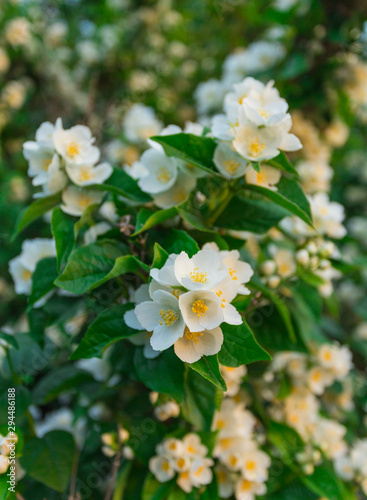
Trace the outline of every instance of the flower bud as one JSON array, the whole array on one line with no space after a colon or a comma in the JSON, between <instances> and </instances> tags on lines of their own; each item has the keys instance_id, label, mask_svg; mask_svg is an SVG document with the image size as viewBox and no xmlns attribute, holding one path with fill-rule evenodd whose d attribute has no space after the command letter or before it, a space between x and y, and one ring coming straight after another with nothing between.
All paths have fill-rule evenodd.
<instances>
[{"instance_id":1,"label":"flower bud","mask_svg":"<svg viewBox=\"0 0 367 500\"><path fill-rule=\"evenodd\" d=\"M269 278L267 283L270 288L277 288L280 283L281 280L279 276L275 275L270 277Z\"/></svg>"},{"instance_id":2,"label":"flower bud","mask_svg":"<svg viewBox=\"0 0 367 500\"><path fill-rule=\"evenodd\" d=\"M265 275L270 275L274 273L276 269L276 265L275 261L271 260L267 260L263 262L261 266L261 272Z\"/></svg>"},{"instance_id":3,"label":"flower bud","mask_svg":"<svg viewBox=\"0 0 367 500\"><path fill-rule=\"evenodd\" d=\"M296 254L296 259L299 264L303 266L307 266L309 262L310 258L308 251L305 249L300 249Z\"/></svg>"}]
</instances>

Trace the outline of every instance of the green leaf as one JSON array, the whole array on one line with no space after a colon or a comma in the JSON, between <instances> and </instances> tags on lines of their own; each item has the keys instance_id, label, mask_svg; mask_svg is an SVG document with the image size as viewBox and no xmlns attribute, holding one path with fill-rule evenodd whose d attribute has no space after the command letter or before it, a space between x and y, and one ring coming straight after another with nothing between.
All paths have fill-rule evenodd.
<instances>
[{"instance_id":1,"label":"green leaf","mask_svg":"<svg viewBox=\"0 0 367 500\"><path fill-rule=\"evenodd\" d=\"M188 364L189 367L197 372L216 386L223 391L227 390L226 384L220 372L219 368L218 355L213 355L209 356L203 356L201 359L194 363Z\"/></svg>"},{"instance_id":2,"label":"green leaf","mask_svg":"<svg viewBox=\"0 0 367 500\"><path fill-rule=\"evenodd\" d=\"M181 218L197 229L204 232L213 233L215 232L213 228L208 226L205 219L196 205L194 200L194 196L190 196L188 200L177 206L176 208Z\"/></svg>"},{"instance_id":3,"label":"green leaf","mask_svg":"<svg viewBox=\"0 0 367 500\"><path fill-rule=\"evenodd\" d=\"M109 280L126 273L139 271L141 269L149 272L149 268L134 256L130 255L121 256L122 250L120 245L116 242L112 240L99 240L84 247L78 248L70 255L69 260L63 272L55 282L56 285L72 293L81 294L91 290L99 286Z\"/></svg>"},{"instance_id":4,"label":"green leaf","mask_svg":"<svg viewBox=\"0 0 367 500\"><path fill-rule=\"evenodd\" d=\"M246 316L246 320L263 347L271 352L284 351L295 351L307 353L307 349L301 337L294 331L296 342L290 339L290 336L285 333L285 326L284 321L278 310L272 302L263 307L255 309Z\"/></svg>"},{"instance_id":5,"label":"green leaf","mask_svg":"<svg viewBox=\"0 0 367 500\"><path fill-rule=\"evenodd\" d=\"M32 288L31 293L29 299L29 306L33 305L36 302L43 297L48 293L54 288L54 282L57 277L57 263L55 257L48 257L43 259L38 262L35 270L32 276Z\"/></svg>"},{"instance_id":6,"label":"green leaf","mask_svg":"<svg viewBox=\"0 0 367 500\"><path fill-rule=\"evenodd\" d=\"M0 346L3 346L4 344L8 347L12 347L16 349L20 349L19 348L18 344L15 338L11 335L6 333L0 332Z\"/></svg>"},{"instance_id":7,"label":"green leaf","mask_svg":"<svg viewBox=\"0 0 367 500\"><path fill-rule=\"evenodd\" d=\"M281 152L277 157L271 160L267 160L266 163L267 164L274 167L294 175L299 178L299 174L297 170L292 166L284 152Z\"/></svg>"},{"instance_id":8,"label":"green leaf","mask_svg":"<svg viewBox=\"0 0 367 500\"><path fill-rule=\"evenodd\" d=\"M163 246L169 254L173 253L178 254L184 250L191 258L195 254L200 250L198 245L196 241L184 231L175 229L171 229L165 237L162 242Z\"/></svg>"},{"instance_id":9,"label":"green leaf","mask_svg":"<svg viewBox=\"0 0 367 500\"><path fill-rule=\"evenodd\" d=\"M268 440L277 448L284 463L293 467L295 455L303 450L304 446L303 441L296 431L284 424L272 421L267 430Z\"/></svg>"},{"instance_id":10,"label":"green leaf","mask_svg":"<svg viewBox=\"0 0 367 500\"><path fill-rule=\"evenodd\" d=\"M161 269L164 265L169 256L169 254L157 243L155 243L154 248L154 254L153 259L152 268L156 268Z\"/></svg>"},{"instance_id":11,"label":"green leaf","mask_svg":"<svg viewBox=\"0 0 367 500\"><path fill-rule=\"evenodd\" d=\"M262 293L266 297L274 304L283 320L284 324L286 327L289 337L294 344L296 344L297 340L296 336L292 322L290 313L287 307L282 299L277 295L271 291L264 285L262 284L260 280L253 277L251 280L251 286Z\"/></svg>"},{"instance_id":12,"label":"green leaf","mask_svg":"<svg viewBox=\"0 0 367 500\"><path fill-rule=\"evenodd\" d=\"M151 472L148 472L146 479L145 478L141 499L144 500L167 500L169 492L175 485L175 481L174 479L170 481L163 483L159 482L153 475Z\"/></svg>"},{"instance_id":13,"label":"green leaf","mask_svg":"<svg viewBox=\"0 0 367 500\"><path fill-rule=\"evenodd\" d=\"M264 187L250 184L245 185L244 189L256 192L268 198L278 205L284 208L301 219L308 224L312 226L312 219L309 202L306 197L297 181L283 177L277 185L277 191L272 190Z\"/></svg>"},{"instance_id":14,"label":"green leaf","mask_svg":"<svg viewBox=\"0 0 367 500\"><path fill-rule=\"evenodd\" d=\"M45 435L42 439L36 438L31 439L24 444L23 455L20 460L22 466L30 477L61 493L65 492L67 488L71 474L76 449L72 436L68 433L64 431L51 431Z\"/></svg>"},{"instance_id":15,"label":"green leaf","mask_svg":"<svg viewBox=\"0 0 367 500\"><path fill-rule=\"evenodd\" d=\"M263 200L246 198L242 196L235 196L229 203L226 208L216 221L215 224L218 227L235 230L249 231L257 234L261 234L278 224L281 219L289 215L289 211L275 204Z\"/></svg>"},{"instance_id":16,"label":"green leaf","mask_svg":"<svg viewBox=\"0 0 367 500\"><path fill-rule=\"evenodd\" d=\"M268 493L264 496L258 497L258 499L271 500L293 500L297 499L304 500L318 500L320 496L317 496L311 491L303 485L299 478L287 484L286 482L283 483L281 488L276 490L274 493Z\"/></svg>"},{"instance_id":17,"label":"green leaf","mask_svg":"<svg viewBox=\"0 0 367 500\"><path fill-rule=\"evenodd\" d=\"M53 210L51 220L51 228L52 234L55 240L57 259L57 269L58 271L66 264L67 260L75 245L74 228L74 219L62 211L60 207L58 207Z\"/></svg>"},{"instance_id":18,"label":"green leaf","mask_svg":"<svg viewBox=\"0 0 367 500\"><path fill-rule=\"evenodd\" d=\"M36 385L32 392L32 398L33 404L40 405L46 404L58 397L62 392L74 389L84 382L93 379L90 374L70 364L68 364L47 373Z\"/></svg>"},{"instance_id":19,"label":"green leaf","mask_svg":"<svg viewBox=\"0 0 367 500\"><path fill-rule=\"evenodd\" d=\"M181 402L183 397L184 371L184 365L174 353L172 348L163 352L156 359L147 359L144 356L142 347L135 350L134 363L136 371L141 381L152 390L162 393L168 394L176 400Z\"/></svg>"},{"instance_id":20,"label":"green leaf","mask_svg":"<svg viewBox=\"0 0 367 500\"><path fill-rule=\"evenodd\" d=\"M196 430L210 431L214 413L217 407L216 404L218 389L210 382L194 370L187 370L185 379L184 394L182 409L185 419L194 426Z\"/></svg>"},{"instance_id":21,"label":"green leaf","mask_svg":"<svg viewBox=\"0 0 367 500\"><path fill-rule=\"evenodd\" d=\"M153 212L144 208L139 212L136 226L136 230L132 236L133 237L169 219L177 215L177 210L174 206L170 208Z\"/></svg>"},{"instance_id":22,"label":"green leaf","mask_svg":"<svg viewBox=\"0 0 367 500\"><path fill-rule=\"evenodd\" d=\"M114 168L112 175L106 180L104 184L99 184L90 186L91 190L92 189L103 191L108 191L118 195L120 195L135 202L141 203L145 203L151 201L151 197L147 194L142 191L139 187L136 180L131 177L122 169Z\"/></svg>"},{"instance_id":23,"label":"green leaf","mask_svg":"<svg viewBox=\"0 0 367 500\"><path fill-rule=\"evenodd\" d=\"M221 364L231 367L236 367L257 361L266 360L271 360L271 356L259 345L245 320L241 325L231 325L224 323L222 325L222 329L224 337L223 345L219 354L219 360Z\"/></svg>"},{"instance_id":24,"label":"green leaf","mask_svg":"<svg viewBox=\"0 0 367 500\"><path fill-rule=\"evenodd\" d=\"M215 141L211 138L198 136L190 134L181 133L179 134L160 136L156 136L149 138L162 145L165 152L168 156L173 156L194 165L211 174L219 175L213 162L213 157L215 149L217 145Z\"/></svg>"},{"instance_id":25,"label":"green leaf","mask_svg":"<svg viewBox=\"0 0 367 500\"><path fill-rule=\"evenodd\" d=\"M74 360L79 359L91 358L95 357L102 358L103 354L107 347L122 339L138 334L137 330L129 328L124 321L124 313L132 308L132 304L125 304L123 305L117 305L101 313L93 323L88 328L83 338L75 351L71 354L70 359Z\"/></svg>"},{"instance_id":26,"label":"green leaf","mask_svg":"<svg viewBox=\"0 0 367 500\"><path fill-rule=\"evenodd\" d=\"M13 238L21 231L30 224L38 218L53 208L61 202L61 194L60 192L53 195L39 199L34 202L23 211L20 215L18 219L15 231Z\"/></svg>"},{"instance_id":27,"label":"green leaf","mask_svg":"<svg viewBox=\"0 0 367 500\"><path fill-rule=\"evenodd\" d=\"M303 483L318 495L325 497L329 500L357 500L357 496L347 489L346 485L337 477L333 467L329 464L325 463L315 467L314 474L302 477Z\"/></svg>"}]
</instances>

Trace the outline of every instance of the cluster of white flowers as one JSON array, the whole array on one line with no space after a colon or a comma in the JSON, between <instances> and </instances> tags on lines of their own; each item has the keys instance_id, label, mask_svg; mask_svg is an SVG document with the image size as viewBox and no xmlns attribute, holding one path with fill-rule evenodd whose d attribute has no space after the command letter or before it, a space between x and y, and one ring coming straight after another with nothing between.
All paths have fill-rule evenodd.
<instances>
[{"instance_id":1,"label":"cluster of white flowers","mask_svg":"<svg viewBox=\"0 0 367 500\"><path fill-rule=\"evenodd\" d=\"M220 496L224 498L230 498L234 493L236 500L252 500L258 495L266 494L266 482L268 478L268 471L271 461L269 455L261 450L255 438L254 428L257 421L250 411L246 409L242 403L237 403L231 398L224 398L220 411L216 412L212 429L219 432L213 454L219 461L216 471Z\"/></svg>"},{"instance_id":2,"label":"cluster of white flowers","mask_svg":"<svg viewBox=\"0 0 367 500\"><path fill-rule=\"evenodd\" d=\"M367 495L367 439L363 439L357 441L345 455L338 457L334 460L334 466L337 473L344 481L356 481L360 486L364 494Z\"/></svg>"},{"instance_id":3,"label":"cluster of white flowers","mask_svg":"<svg viewBox=\"0 0 367 500\"><path fill-rule=\"evenodd\" d=\"M242 317L231 303L238 294L250 294L249 290L243 285L250 280L253 272L249 264L241 261L238 250L220 251L215 243L210 243L191 258L184 252L178 254L171 254L161 269L153 268L150 273L151 279L150 285L141 287L136 300L142 299L134 309L125 313L124 320L129 327L150 332L150 347L145 348L145 355L152 357L149 350L162 351L174 345L175 354L185 362L192 363L198 360L204 355L212 355L219 351L223 342L223 336L220 325L224 322L234 325L242 324Z\"/></svg>"},{"instance_id":4,"label":"cluster of white flowers","mask_svg":"<svg viewBox=\"0 0 367 500\"><path fill-rule=\"evenodd\" d=\"M90 129L82 125L77 125L65 130L59 117L54 125L49 122L45 122L37 129L35 141L27 141L23 146L23 154L29 162L28 174L33 180L33 185L42 186L43 190L33 196L38 198L50 195L62 191L62 211L74 216L80 216L87 207L94 203L99 203L102 199L104 193L85 188L92 185L102 183L109 178L112 172L112 167L107 163L98 163L100 156L100 149L94 145L95 140Z\"/></svg>"},{"instance_id":5,"label":"cluster of white flowers","mask_svg":"<svg viewBox=\"0 0 367 500\"><path fill-rule=\"evenodd\" d=\"M284 47L280 42L276 41L269 42L264 40L252 43L245 49L238 49L226 58L223 65L223 71L221 81L213 78L205 82L200 83L195 91L195 96L198 112L202 115L207 115L216 111L222 106L225 94L230 90L232 85L241 81L245 77L265 70L275 65L285 57L285 51Z\"/></svg>"},{"instance_id":6,"label":"cluster of white flowers","mask_svg":"<svg viewBox=\"0 0 367 500\"><path fill-rule=\"evenodd\" d=\"M159 482L167 482L177 474L177 483L180 488L187 493L191 492L193 488L197 488L211 483L213 478L211 467L214 463L212 459L206 458L209 450L202 444L199 435L192 433L186 435L183 439L172 438L168 438L158 445L156 449L157 455L151 458L149 462L149 468Z\"/></svg>"},{"instance_id":7,"label":"cluster of white flowers","mask_svg":"<svg viewBox=\"0 0 367 500\"><path fill-rule=\"evenodd\" d=\"M154 141L148 140L148 142L151 147L144 152L139 160L135 161L131 165L127 164L124 165L125 171L132 177L138 180L138 184L141 189L152 196L156 205L161 208L168 208L185 201L196 184L196 178L206 174L202 170L182 160L172 157L168 157L164 152L163 147ZM203 126L188 121L183 132L197 135L201 135L203 131ZM160 131L160 135L168 135L181 133L182 129L175 125L171 125Z\"/></svg>"},{"instance_id":8,"label":"cluster of white flowers","mask_svg":"<svg viewBox=\"0 0 367 500\"><path fill-rule=\"evenodd\" d=\"M30 295L32 288L32 277L38 262L45 257L56 257L56 252L55 243L53 239L38 238L31 240L25 240L22 245L22 250L21 254L13 259L9 263L9 271L12 276L15 286L15 290L17 294L23 294ZM44 302L46 298L41 298L42 302L38 302L38 306L41 306Z\"/></svg>"},{"instance_id":9,"label":"cluster of white flowers","mask_svg":"<svg viewBox=\"0 0 367 500\"><path fill-rule=\"evenodd\" d=\"M330 201L328 194L323 192L319 192L314 195L309 197L311 211L313 219L314 229L300 219L295 217L283 219L281 223L283 228L293 234L306 237L314 236L318 234L337 239L343 238L346 234L346 230L342 223L345 217L344 208L340 203Z\"/></svg>"},{"instance_id":10,"label":"cluster of white flowers","mask_svg":"<svg viewBox=\"0 0 367 500\"><path fill-rule=\"evenodd\" d=\"M319 346L312 356L303 353L289 352L280 352L275 355L268 371L275 373L285 371L291 379L293 387L297 387L306 386L314 395L320 395L324 393L325 389L333 384L336 380L341 381L345 379L352 367L352 354L348 347L337 344L325 344Z\"/></svg>"},{"instance_id":11,"label":"cluster of white flowers","mask_svg":"<svg viewBox=\"0 0 367 500\"><path fill-rule=\"evenodd\" d=\"M225 114L217 115L213 118L212 133L214 137L225 142L217 147L221 149L222 154L217 156L217 167L220 159L221 167L232 177L238 177L244 174L248 168L247 162L238 160L238 155L246 160L258 162L271 159L279 155L280 150L287 151L298 151L302 146L298 138L289 132L292 126L292 122L287 103L273 86L274 82L270 81L267 85L251 77L247 77L240 83L233 85L233 91L226 94L224 102L224 110ZM227 151L228 158L224 159L223 151ZM264 170L262 175L268 176Z\"/></svg>"},{"instance_id":12,"label":"cluster of white flowers","mask_svg":"<svg viewBox=\"0 0 367 500\"><path fill-rule=\"evenodd\" d=\"M119 441L121 444L121 452L123 457L131 461L134 457L134 453L131 447L126 444L130 437L129 433L124 427L119 427L118 434L110 432L101 434L101 438L103 443L102 450L103 454L109 457L114 457L119 450Z\"/></svg>"},{"instance_id":13,"label":"cluster of white flowers","mask_svg":"<svg viewBox=\"0 0 367 500\"><path fill-rule=\"evenodd\" d=\"M337 421L323 416L320 411L322 402L317 398L325 395L325 389L329 387L336 381L344 383L352 367L351 353L347 347L336 344L322 344L311 356L297 352L280 352L275 355L269 368L264 375L265 386L262 391L263 398L271 403L269 413L275 421L284 422L296 430L306 444L305 450L296 457L297 461L303 466L305 473L312 474L315 465L321 462L323 456L333 460L343 456L348 448L345 440L346 428ZM278 388L269 386L274 380L276 374L286 374L290 384L290 393L283 399L277 397ZM342 409L347 410L351 408L350 392L347 386L345 399L342 392L338 397Z\"/></svg>"},{"instance_id":14,"label":"cluster of white flowers","mask_svg":"<svg viewBox=\"0 0 367 500\"><path fill-rule=\"evenodd\" d=\"M17 443L19 437L15 434L10 436L10 433L6 436L0 435L0 474L4 474L7 472L9 465L9 456L12 449L13 445Z\"/></svg>"}]
</instances>

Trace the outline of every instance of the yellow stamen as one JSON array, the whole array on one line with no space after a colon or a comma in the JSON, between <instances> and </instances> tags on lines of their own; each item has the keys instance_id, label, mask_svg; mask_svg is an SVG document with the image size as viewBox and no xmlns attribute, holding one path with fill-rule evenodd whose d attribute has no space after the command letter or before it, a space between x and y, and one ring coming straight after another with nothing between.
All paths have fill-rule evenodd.
<instances>
[{"instance_id":1,"label":"yellow stamen","mask_svg":"<svg viewBox=\"0 0 367 500\"><path fill-rule=\"evenodd\" d=\"M21 276L22 274L22 278L24 281L28 281L31 278L32 274L29 270L26 269L22 271Z\"/></svg>"},{"instance_id":2,"label":"yellow stamen","mask_svg":"<svg viewBox=\"0 0 367 500\"><path fill-rule=\"evenodd\" d=\"M239 279L237 277L236 275L237 271L231 268L229 268L229 273L233 281L234 279L235 281Z\"/></svg>"},{"instance_id":3,"label":"yellow stamen","mask_svg":"<svg viewBox=\"0 0 367 500\"><path fill-rule=\"evenodd\" d=\"M202 337L203 333L201 332L191 332L186 326L185 329L184 335L186 339L191 341L196 344L199 342L200 337Z\"/></svg>"},{"instance_id":4,"label":"yellow stamen","mask_svg":"<svg viewBox=\"0 0 367 500\"><path fill-rule=\"evenodd\" d=\"M41 166L42 170L47 171L49 167L52 162L52 158L50 159L48 159L44 158L41 163Z\"/></svg>"},{"instance_id":5,"label":"yellow stamen","mask_svg":"<svg viewBox=\"0 0 367 500\"><path fill-rule=\"evenodd\" d=\"M249 491L251 488L252 484L251 482L247 480L243 480L241 484L241 490L244 491Z\"/></svg>"},{"instance_id":6,"label":"yellow stamen","mask_svg":"<svg viewBox=\"0 0 367 500\"><path fill-rule=\"evenodd\" d=\"M193 272L190 273L190 277L192 281L199 283L203 283L203 284L207 282L207 273L205 272L203 273L198 271L198 268L195 268Z\"/></svg>"},{"instance_id":7,"label":"yellow stamen","mask_svg":"<svg viewBox=\"0 0 367 500\"><path fill-rule=\"evenodd\" d=\"M80 146L76 143L73 141L68 145L67 150L67 156L72 158L79 154L80 150Z\"/></svg>"},{"instance_id":8,"label":"yellow stamen","mask_svg":"<svg viewBox=\"0 0 367 500\"><path fill-rule=\"evenodd\" d=\"M245 464L247 470L251 471L255 470L256 466L256 462L252 460L250 460L246 462L246 466Z\"/></svg>"},{"instance_id":9,"label":"yellow stamen","mask_svg":"<svg viewBox=\"0 0 367 500\"><path fill-rule=\"evenodd\" d=\"M196 471L194 474L196 476L200 476L204 470L204 466L200 466Z\"/></svg>"},{"instance_id":10,"label":"yellow stamen","mask_svg":"<svg viewBox=\"0 0 367 500\"><path fill-rule=\"evenodd\" d=\"M248 143L248 151L253 157L257 157L265 148L265 143L260 143L258 138L256 138Z\"/></svg>"},{"instance_id":11,"label":"yellow stamen","mask_svg":"<svg viewBox=\"0 0 367 500\"><path fill-rule=\"evenodd\" d=\"M83 182L84 181L88 181L94 178L93 177L92 169L87 167L88 168L81 169L79 173L79 181Z\"/></svg>"},{"instance_id":12,"label":"yellow stamen","mask_svg":"<svg viewBox=\"0 0 367 500\"><path fill-rule=\"evenodd\" d=\"M228 160L224 162L225 171L231 175L235 174L237 172L239 165L240 167L240 162L237 161L233 159L232 160Z\"/></svg>"},{"instance_id":13,"label":"yellow stamen","mask_svg":"<svg viewBox=\"0 0 367 500\"><path fill-rule=\"evenodd\" d=\"M263 172L257 172L256 179L257 184L259 184L266 183L267 177L265 173Z\"/></svg>"},{"instance_id":14,"label":"yellow stamen","mask_svg":"<svg viewBox=\"0 0 367 500\"><path fill-rule=\"evenodd\" d=\"M164 167L161 167L156 173L157 180L162 183L168 183L171 179L171 175L169 171Z\"/></svg>"},{"instance_id":15,"label":"yellow stamen","mask_svg":"<svg viewBox=\"0 0 367 500\"><path fill-rule=\"evenodd\" d=\"M92 202L93 201L92 198L86 195L81 195L80 199L79 200L79 207L83 209L89 206Z\"/></svg>"},{"instance_id":16,"label":"yellow stamen","mask_svg":"<svg viewBox=\"0 0 367 500\"><path fill-rule=\"evenodd\" d=\"M169 462L165 461L167 462L163 462L162 465L162 469L164 472L168 472L170 470L170 466Z\"/></svg>"},{"instance_id":17,"label":"yellow stamen","mask_svg":"<svg viewBox=\"0 0 367 500\"><path fill-rule=\"evenodd\" d=\"M200 300L196 300L192 305L192 312L196 313L198 317L200 317L204 316L204 315L208 309L208 307L204 302L203 300L199 299Z\"/></svg>"},{"instance_id":18,"label":"yellow stamen","mask_svg":"<svg viewBox=\"0 0 367 500\"><path fill-rule=\"evenodd\" d=\"M179 316L178 313L169 309L165 311L163 309L161 310L160 311L160 315L162 319L159 323L162 325L164 321L165 326L172 326L177 320Z\"/></svg>"}]
</instances>

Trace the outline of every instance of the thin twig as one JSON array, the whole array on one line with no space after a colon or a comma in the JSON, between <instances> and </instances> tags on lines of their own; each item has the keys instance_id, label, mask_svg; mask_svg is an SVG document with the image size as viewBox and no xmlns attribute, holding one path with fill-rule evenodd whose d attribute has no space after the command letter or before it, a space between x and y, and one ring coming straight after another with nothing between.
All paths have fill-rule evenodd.
<instances>
[{"instance_id":1,"label":"thin twig","mask_svg":"<svg viewBox=\"0 0 367 500\"><path fill-rule=\"evenodd\" d=\"M120 466L122 455L122 443L120 435L121 428L119 424L118 426L117 433L117 441L118 449L113 461L112 468L111 478L109 484L106 494L105 499L103 500L111 500L114 490L118 472Z\"/></svg>"}]
</instances>

